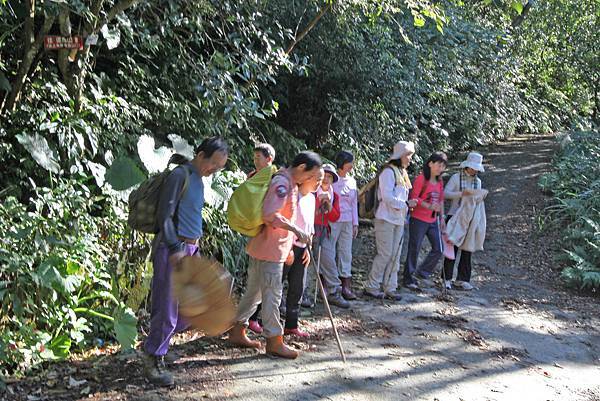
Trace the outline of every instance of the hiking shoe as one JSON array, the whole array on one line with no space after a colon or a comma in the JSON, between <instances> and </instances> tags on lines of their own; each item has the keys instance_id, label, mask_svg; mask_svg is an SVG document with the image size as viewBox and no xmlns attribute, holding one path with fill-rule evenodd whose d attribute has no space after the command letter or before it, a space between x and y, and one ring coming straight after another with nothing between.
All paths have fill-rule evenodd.
<instances>
[{"instance_id":1,"label":"hiking shoe","mask_svg":"<svg viewBox=\"0 0 600 401\"><path fill-rule=\"evenodd\" d=\"M172 364L181 359L182 355L176 352L170 351L164 356L164 359L165 363L170 364Z\"/></svg>"},{"instance_id":2,"label":"hiking shoe","mask_svg":"<svg viewBox=\"0 0 600 401\"><path fill-rule=\"evenodd\" d=\"M385 295L383 292L377 290L375 291L365 289L363 293L366 296L377 299L383 299Z\"/></svg>"},{"instance_id":3,"label":"hiking shoe","mask_svg":"<svg viewBox=\"0 0 600 401\"><path fill-rule=\"evenodd\" d=\"M147 379L152 383L156 385L162 386L169 387L174 385L174 379L172 373L166 368L165 361L163 356L159 356L149 355L144 353L143 358L144 372Z\"/></svg>"},{"instance_id":4,"label":"hiking shoe","mask_svg":"<svg viewBox=\"0 0 600 401\"><path fill-rule=\"evenodd\" d=\"M403 298L402 297L398 292L394 291L389 291L384 294L385 299L389 299L395 301L399 301Z\"/></svg>"},{"instance_id":5,"label":"hiking shoe","mask_svg":"<svg viewBox=\"0 0 600 401\"><path fill-rule=\"evenodd\" d=\"M350 307L350 303L342 297L341 292L342 291L338 291L329 295L328 294L327 299L330 305L333 305L346 309Z\"/></svg>"},{"instance_id":6,"label":"hiking shoe","mask_svg":"<svg viewBox=\"0 0 600 401\"><path fill-rule=\"evenodd\" d=\"M457 288L466 291L470 291L474 289L474 285L473 287L469 282L464 281L460 281L456 280L454 284Z\"/></svg>"},{"instance_id":7,"label":"hiking shoe","mask_svg":"<svg viewBox=\"0 0 600 401\"><path fill-rule=\"evenodd\" d=\"M418 277L417 279L419 283L419 286L429 288L434 287L435 285L434 281L428 278L426 278Z\"/></svg>"},{"instance_id":8,"label":"hiking shoe","mask_svg":"<svg viewBox=\"0 0 600 401\"><path fill-rule=\"evenodd\" d=\"M446 280L445 279L444 284L445 289L452 289L452 281L450 280Z\"/></svg>"},{"instance_id":9,"label":"hiking shoe","mask_svg":"<svg viewBox=\"0 0 600 401\"><path fill-rule=\"evenodd\" d=\"M301 303L301 307L306 308L313 308L314 306L314 302L308 297L303 297Z\"/></svg>"},{"instance_id":10,"label":"hiking shoe","mask_svg":"<svg viewBox=\"0 0 600 401\"><path fill-rule=\"evenodd\" d=\"M309 333L303 331L298 328L294 328L290 329L291 328L285 328L284 331L284 335L291 335L302 338L307 338L310 336Z\"/></svg>"},{"instance_id":11,"label":"hiking shoe","mask_svg":"<svg viewBox=\"0 0 600 401\"><path fill-rule=\"evenodd\" d=\"M344 299L349 300L356 300L357 298L355 294L353 292L351 288L352 286L352 279L350 278L346 278L340 277L340 280L342 284L342 295Z\"/></svg>"},{"instance_id":12,"label":"hiking shoe","mask_svg":"<svg viewBox=\"0 0 600 401\"><path fill-rule=\"evenodd\" d=\"M259 322L255 320L249 320L248 329L257 334L261 334L263 331L263 329Z\"/></svg>"},{"instance_id":13,"label":"hiking shoe","mask_svg":"<svg viewBox=\"0 0 600 401\"><path fill-rule=\"evenodd\" d=\"M404 284L404 287L414 291L420 290L419 286L415 283L407 283L409 284Z\"/></svg>"}]
</instances>

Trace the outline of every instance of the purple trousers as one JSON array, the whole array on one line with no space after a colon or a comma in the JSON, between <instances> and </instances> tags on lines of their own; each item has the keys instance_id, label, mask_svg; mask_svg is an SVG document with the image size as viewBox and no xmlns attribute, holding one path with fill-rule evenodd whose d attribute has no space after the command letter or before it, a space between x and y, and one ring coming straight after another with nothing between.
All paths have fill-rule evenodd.
<instances>
[{"instance_id":1,"label":"purple trousers","mask_svg":"<svg viewBox=\"0 0 600 401\"><path fill-rule=\"evenodd\" d=\"M161 243L156 250L153 261L153 275L151 293L151 315L150 330L144 345L145 352L150 355L163 356L168 352L169 344L171 337L176 333L184 330L189 326L178 314L178 302L172 297L171 290L171 276L172 268L168 260L169 254L167 247ZM198 248L196 245L186 244L186 254L191 256L197 252Z\"/></svg>"}]
</instances>

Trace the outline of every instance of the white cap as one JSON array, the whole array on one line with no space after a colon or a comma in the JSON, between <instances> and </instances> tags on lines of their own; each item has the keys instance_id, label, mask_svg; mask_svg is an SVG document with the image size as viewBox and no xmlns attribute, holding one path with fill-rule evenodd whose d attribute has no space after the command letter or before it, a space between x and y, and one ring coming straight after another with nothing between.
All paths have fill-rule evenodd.
<instances>
[{"instance_id":1,"label":"white cap","mask_svg":"<svg viewBox=\"0 0 600 401\"><path fill-rule=\"evenodd\" d=\"M479 172L485 172L484 168L482 164L483 160L483 156L480 154L476 152L470 152L467 157L467 159L460 164L460 168L465 168L469 167Z\"/></svg>"},{"instance_id":2,"label":"white cap","mask_svg":"<svg viewBox=\"0 0 600 401\"><path fill-rule=\"evenodd\" d=\"M389 159L390 160L394 160L399 159L403 156L407 154L414 154L415 152L415 146L413 142L403 141L399 141L394 145L393 152Z\"/></svg>"}]
</instances>

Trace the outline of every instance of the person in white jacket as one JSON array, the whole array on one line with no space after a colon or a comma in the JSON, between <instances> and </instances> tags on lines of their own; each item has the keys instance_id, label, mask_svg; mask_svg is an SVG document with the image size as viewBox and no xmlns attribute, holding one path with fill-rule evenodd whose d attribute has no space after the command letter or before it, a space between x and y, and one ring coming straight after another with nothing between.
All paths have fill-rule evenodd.
<instances>
[{"instance_id":1,"label":"person in white jacket","mask_svg":"<svg viewBox=\"0 0 600 401\"><path fill-rule=\"evenodd\" d=\"M415 150L413 142L399 141L394 147L392 155L378 177L378 188L377 193L379 204L376 211L374 224L377 250L377 255L374 260L365 287L364 294L377 299L389 298L398 302L402 297L397 291L401 249L405 223L409 205L408 200L409 193L412 186L406 170L410 163Z\"/></svg>"},{"instance_id":2,"label":"person in white jacket","mask_svg":"<svg viewBox=\"0 0 600 401\"><path fill-rule=\"evenodd\" d=\"M445 187L444 194L445 198L451 200L451 205L446 218L446 223L457 212L463 199L474 195L476 191L482 188L481 179L477 176L478 172L484 172L483 161L483 156L475 151L468 154L467 159L460 164L460 172L456 173L452 175ZM468 251L455 246L454 249L458 260L444 258L444 286L449 289L452 287L452 280L455 263L459 264L456 279L454 283L455 287L465 290L472 290L474 287L470 284L472 266L471 261L472 253Z\"/></svg>"}]
</instances>

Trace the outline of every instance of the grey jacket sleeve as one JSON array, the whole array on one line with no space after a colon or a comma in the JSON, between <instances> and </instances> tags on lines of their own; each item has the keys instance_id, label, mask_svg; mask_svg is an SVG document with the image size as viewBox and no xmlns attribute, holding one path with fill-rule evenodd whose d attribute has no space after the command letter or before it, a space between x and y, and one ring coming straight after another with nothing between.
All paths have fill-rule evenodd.
<instances>
[{"instance_id":1,"label":"grey jacket sleeve","mask_svg":"<svg viewBox=\"0 0 600 401\"><path fill-rule=\"evenodd\" d=\"M163 184L160 197L157 213L157 219L162 240L168 248L170 255L183 249L183 242L179 240L174 220L175 214L179 200L181 191L188 174L185 166L181 166L174 169L169 175Z\"/></svg>"}]
</instances>

